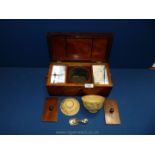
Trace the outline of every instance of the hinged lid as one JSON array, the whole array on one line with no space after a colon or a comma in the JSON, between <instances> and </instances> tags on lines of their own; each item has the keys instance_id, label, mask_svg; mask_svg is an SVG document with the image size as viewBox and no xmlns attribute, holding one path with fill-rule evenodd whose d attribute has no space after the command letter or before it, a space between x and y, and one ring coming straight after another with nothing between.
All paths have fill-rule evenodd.
<instances>
[{"instance_id":1,"label":"hinged lid","mask_svg":"<svg viewBox=\"0 0 155 155\"><path fill-rule=\"evenodd\" d=\"M95 61L107 62L112 43L112 33L62 33L48 32L48 43L49 51L51 58L52 61L80 61L97 62Z\"/></svg>"}]
</instances>

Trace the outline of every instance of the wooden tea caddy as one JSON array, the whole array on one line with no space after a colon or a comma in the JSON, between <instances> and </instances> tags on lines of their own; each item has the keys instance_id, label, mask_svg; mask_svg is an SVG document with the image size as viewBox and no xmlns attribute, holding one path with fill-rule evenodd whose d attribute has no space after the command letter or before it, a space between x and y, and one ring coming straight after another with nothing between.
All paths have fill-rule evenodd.
<instances>
[{"instance_id":1,"label":"wooden tea caddy","mask_svg":"<svg viewBox=\"0 0 155 155\"><path fill-rule=\"evenodd\" d=\"M47 78L46 85L49 95L56 96L79 96L89 94L95 94L107 96L110 92L112 88L112 82L110 70L108 60L109 55L112 44L112 33L58 33L48 32L47 38L48 42L49 52L52 62L50 64L48 73ZM106 84L102 84L94 83L94 80L92 68L93 65L104 65L107 71L108 83ZM65 66L65 83L51 83L52 70L54 65ZM82 74L78 76L72 74ZM86 75L83 74L86 73Z\"/></svg>"}]
</instances>

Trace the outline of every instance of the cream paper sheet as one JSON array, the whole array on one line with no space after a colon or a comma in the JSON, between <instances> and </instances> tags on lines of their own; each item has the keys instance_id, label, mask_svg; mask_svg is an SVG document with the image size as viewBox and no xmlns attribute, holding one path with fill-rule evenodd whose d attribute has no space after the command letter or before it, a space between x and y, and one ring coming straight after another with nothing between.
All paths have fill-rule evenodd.
<instances>
[{"instance_id":1,"label":"cream paper sheet","mask_svg":"<svg viewBox=\"0 0 155 155\"><path fill-rule=\"evenodd\" d=\"M97 84L108 84L109 83L108 80L107 70L105 66L106 65L94 65L92 66L93 70L94 83Z\"/></svg>"}]
</instances>

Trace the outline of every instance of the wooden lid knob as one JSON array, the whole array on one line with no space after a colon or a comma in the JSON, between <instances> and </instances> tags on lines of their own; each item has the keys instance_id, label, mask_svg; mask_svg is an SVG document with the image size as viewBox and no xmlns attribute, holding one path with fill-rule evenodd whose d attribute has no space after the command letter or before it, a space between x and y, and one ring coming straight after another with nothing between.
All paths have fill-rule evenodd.
<instances>
[{"instance_id":1,"label":"wooden lid knob","mask_svg":"<svg viewBox=\"0 0 155 155\"><path fill-rule=\"evenodd\" d=\"M51 104L49 107L49 111L52 111L54 108Z\"/></svg>"},{"instance_id":2,"label":"wooden lid knob","mask_svg":"<svg viewBox=\"0 0 155 155\"><path fill-rule=\"evenodd\" d=\"M114 112L114 108L110 108L109 112L112 113Z\"/></svg>"}]
</instances>

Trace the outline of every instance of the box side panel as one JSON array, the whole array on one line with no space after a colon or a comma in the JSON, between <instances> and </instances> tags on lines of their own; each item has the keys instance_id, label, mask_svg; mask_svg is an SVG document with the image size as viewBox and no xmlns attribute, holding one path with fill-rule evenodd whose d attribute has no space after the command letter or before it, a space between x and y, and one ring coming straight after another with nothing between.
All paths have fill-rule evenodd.
<instances>
[{"instance_id":1,"label":"box side panel","mask_svg":"<svg viewBox=\"0 0 155 155\"><path fill-rule=\"evenodd\" d=\"M111 86L107 86L101 87L102 86L91 88L85 88L81 86L47 86L47 88L49 95L54 96L80 96L90 94L95 94L99 95L108 96L111 91L112 87Z\"/></svg>"}]
</instances>

